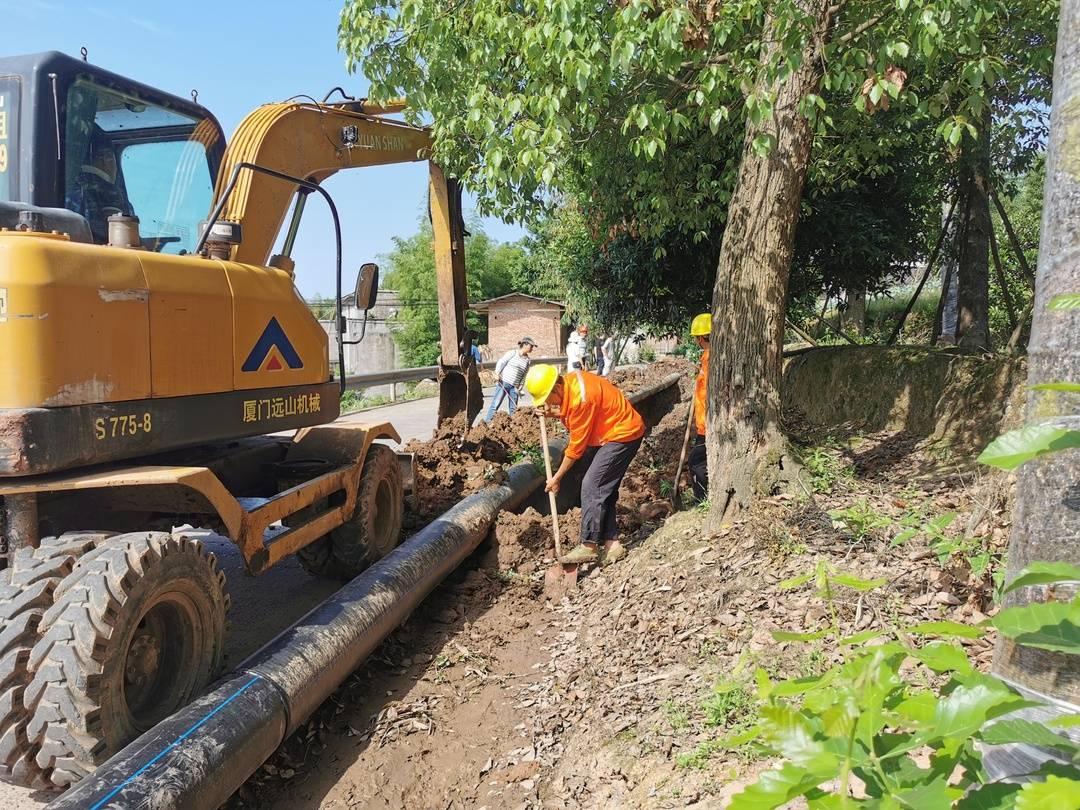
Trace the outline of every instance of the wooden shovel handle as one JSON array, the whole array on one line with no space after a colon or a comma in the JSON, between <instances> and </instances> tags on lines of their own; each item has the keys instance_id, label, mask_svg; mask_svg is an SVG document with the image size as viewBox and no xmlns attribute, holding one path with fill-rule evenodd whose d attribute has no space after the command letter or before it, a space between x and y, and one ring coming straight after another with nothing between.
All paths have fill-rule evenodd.
<instances>
[{"instance_id":1,"label":"wooden shovel handle","mask_svg":"<svg viewBox=\"0 0 1080 810\"><path fill-rule=\"evenodd\" d=\"M558 560L562 557L561 542L555 492L548 492L552 520L556 559ZM540 418L541 440L546 474L545 483L552 478L552 467L547 435L545 415L542 410L539 412Z\"/></svg>"},{"instance_id":2,"label":"wooden shovel handle","mask_svg":"<svg viewBox=\"0 0 1080 810\"><path fill-rule=\"evenodd\" d=\"M678 492L682 470L687 454L687 450L690 438L691 426L693 422L694 410L694 401L692 398L689 403L687 421L679 460L672 490L672 502L674 510L678 510Z\"/></svg>"}]
</instances>

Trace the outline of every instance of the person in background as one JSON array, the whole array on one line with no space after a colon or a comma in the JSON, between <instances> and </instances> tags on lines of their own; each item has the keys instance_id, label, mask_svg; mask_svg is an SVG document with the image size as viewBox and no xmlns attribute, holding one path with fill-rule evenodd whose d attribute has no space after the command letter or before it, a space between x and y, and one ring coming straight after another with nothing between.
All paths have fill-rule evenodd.
<instances>
[{"instance_id":1,"label":"person in background","mask_svg":"<svg viewBox=\"0 0 1080 810\"><path fill-rule=\"evenodd\" d=\"M496 381L495 388L489 408L485 417L485 422L491 422L505 398L508 403L508 410L511 415L515 412L520 392L530 365L529 355L537 345L531 337L525 336L519 340L517 348L506 352L497 362L495 368Z\"/></svg>"},{"instance_id":2,"label":"person in background","mask_svg":"<svg viewBox=\"0 0 1080 810\"><path fill-rule=\"evenodd\" d=\"M691 326L691 335L703 351L696 380L693 402L696 432L695 440L687 460L687 465L691 476L693 494L698 501L704 501L708 492L708 471L705 441L707 406L707 387L709 356L709 344L711 329L711 313L703 313L694 317Z\"/></svg>"},{"instance_id":3,"label":"person in background","mask_svg":"<svg viewBox=\"0 0 1080 810\"><path fill-rule=\"evenodd\" d=\"M589 329L586 324L579 324L576 330L569 337L566 348L567 366L567 371L585 370L585 365L586 346Z\"/></svg>"},{"instance_id":4,"label":"person in background","mask_svg":"<svg viewBox=\"0 0 1080 810\"><path fill-rule=\"evenodd\" d=\"M476 344L472 344L470 350L471 355L478 366L483 362L481 352L479 348Z\"/></svg>"},{"instance_id":5,"label":"person in background","mask_svg":"<svg viewBox=\"0 0 1080 810\"><path fill-rule=\"evenodd\" d=\"M614 343L613 336L609 334L603 337L601 345L602 365L602 370L597 372L605 377L609 376L614 364Z\"/></svg>"},{"instance_id":6,"label":"person in background","mask_svg":"<svg viewBox=\"0 0 1080 810\"><path fill-rule=\"evenodd\" d=\"M582 461L588 466L581 484L581 544L562 558L565 563L615 562L627 554L618 537L616 510L620 485L631 462L640 447L645 428L643 419L623 393L608 381L588 371L574 371L561 376L553 365L538 364L529 370L525 384L537 408L542 408L545 415L559 417L570 435L559 468L546 483L545 491L557 493L562 479L577 462Z\"/></svg>"},{"instance_id":7,"label":"person in background","mask_svg":"<svg viewBox=\"0 0 1080 810\"><path fill-rule=\"evenodd\" d=\"M602 347L603 347L604 335L598 333L594 349L596 366L596 375L605 376L605 359Z\"/></svg>"}]
</instances>

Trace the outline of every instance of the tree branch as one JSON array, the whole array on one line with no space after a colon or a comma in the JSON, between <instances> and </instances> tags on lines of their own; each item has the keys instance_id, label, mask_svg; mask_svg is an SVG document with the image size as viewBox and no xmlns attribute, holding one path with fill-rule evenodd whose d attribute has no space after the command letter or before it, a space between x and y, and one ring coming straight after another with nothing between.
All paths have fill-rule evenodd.
<instances>
[{"instance_id":1,"label":"tree branch","mask_svg":"<svg viewBox=\"0 0 1080 810\"><path fill-rule=\"evenodd\" d=\"M833 43L839 45L846 44L876 25L890 15L891 11L886 11L865 21L847 33L833 40Z\"/></svg>"}]
</instances>

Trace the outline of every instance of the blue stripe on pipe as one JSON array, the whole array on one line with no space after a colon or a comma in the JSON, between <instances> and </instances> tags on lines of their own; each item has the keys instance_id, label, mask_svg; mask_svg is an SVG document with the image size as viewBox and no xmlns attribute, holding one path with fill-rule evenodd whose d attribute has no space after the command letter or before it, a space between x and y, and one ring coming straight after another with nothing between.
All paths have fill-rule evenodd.
<instances>
[{"instance_id":1,"label":"blue stripe on pipe","mask_svg":"<svg viewBox=\"0 0 1080 810\"><path fill-rule=\"evenodd\" d=\"M101 799L91 806L90 810L99 810L103 807L124 788L192 734L204 724L238 697L257 681L263 678L259 675L254 675L250 680L183 733L179 737L137 770Z\"/></svg>"}]
</instances>

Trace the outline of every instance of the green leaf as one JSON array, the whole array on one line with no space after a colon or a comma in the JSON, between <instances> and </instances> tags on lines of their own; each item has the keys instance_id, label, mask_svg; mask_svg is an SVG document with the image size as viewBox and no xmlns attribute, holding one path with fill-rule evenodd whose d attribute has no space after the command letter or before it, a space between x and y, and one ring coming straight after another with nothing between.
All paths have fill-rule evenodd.
<instances>
[{"instance_id":1,"label":"green leaf","mask_svg":"<svg viewBox=\"0 0 1080 810\"><path fill-rule=\"evenodd\" d=\"M1070 582L1080 582L1080 567L1064 562L1034 562L1024 568L1008 585L1004 590L1003 594L1009 593L1019 588L1034 585L1069 581Z\"/></svg>"},{"instance_id":2,"label":"green leaf","mask_svg":"<svg viewBox=\"0 0 1080 810\"><path fill-rule=\"evenodd\" d=\"M1033 390L1063 391L1068 392L1080 392L1080 383L1068 382L1053 382L1034 385L1030 387Z\"/></svg>"},{"instance_id":3,"label":"green leaf","mask_svg":"<svg viewBox=\"0 0 1080 810\"><path fill-rule=\"evenodd\" d=\"M838 644L846 646L864 644L865 642L883 635L883 631L870 629L839 639Z\"/></svg>"},{"instance_id":4,"label":"green leaf","mask_svg":"<svg viewBox=\"0 0 1080 810\"><path fill-rule=\"evenodd\" d=\"M938 701L937 695L927 692L920 692L898 703L894 710L899 716L919 725L926 725L932 722Z\"/></svg>"},{"instance_id":5,"label":"green leaf","mask_svg":"<svg viewBox=\"0 0 1080 810\"><path fill-rule=\"evenodd\" d=\"M980 638L984 633L983 629L950 621L937 621L935 622L924 622L905 628L906 632L918 635L970 638Z\"/></svg>"},{"instance_id":6,"label":"green leaf","mask_svg":"<svg viewBox=\"0 0 1080 810\"><path fill-rule=\"evenodd\" d=\"M729 810L772 810L813 789L821 782L828 778L829 774L816 773L786 762L782 767L763 772L756 782L734 796L728 806Z\"/></svg>"},{"instance_id":7,"label":"green leaf","mask_svg":"<svg viewBox=\"0 0 1080 810\"><path fill-rule=\"evenodd\" d=\"M823 638L827 636L829 632L827 629L822 631L806 632L773 631L771 635L777 641L790 641L807 642Z\"/></svg>"},{"instance_id":8,"label":"green leaf","mask_svg":"<svg viewBox=\"0 0 1080 810\"><path fill-rule=\"evenodd\" d=\"M1080 430L1067 429L1044 423L1029 426L1008 432L994 440L980 455L977 460L982 463L1003 469L1011 470L1028 461L1044 454L1070 448L1080 447Z\"/></svg>"},{"instance_id":9,"label":"green leaf","mask_svg":"<svg viewBox=\"0 0 1080 810\"><path fill-rule=\"evenodd\" d=\"M1080 751L1080 746L1069 739L1048 729L1044 724L1018 718L999 720L981 731L980 737L984 742L992 744L1022 743L1046 748L1059 749L1071 752Z\"/></svg>"},{"instance_id":10,"label":"green leaf","mask_svg":"<svg viewBox=\"0 0 1080 810\"><path fill-rule=\"evenodd\" d=\"M921 785L898 792L895 797L903 807L913 810L951 810L954 801L965 793L962 789L948 786L948 774L944 774L927 785Z\"/></svg>"},{"instance_id":11,"label":"green leaf","mask_svg":"<svg viewBox=\"0 0 1080 810\"><path fill-rule=\"evenodd\" d=\"M827 772L839 766L839 760L837 756L826 749L825 744L814 737L814 731L805 717L799 712L785 706L774 705L762 707L761 712L763 720L763 739L791 763L798 767L815 772Z\"/></svg>"},{"instance_id":12,"label":"green leaf","mask_svg":"<svg viewBox=\"0 0 1080 810\"><path fill-rule=\"evenodd\" d=\"M1070 293L1066 294L1061 294L1053 297L1049 303L1049 309L1054 310L1075 310L1080 309L1080 294L1076 293Z\"/></svg>"},{"instance_id":13,"label":"green leaf","mask_svg":"<svg viewBox=\"0 0 1080 810\"><path fill-rule=\"evenodd\" d=\"M1055 602L1035 603L1005 609L992 619L991 623L1002 633L1021 645L1071 654L1080 654L1080 597L1072 603Z\"/></svg>"},{"instance_id":14,"label":"green leaf","mask_svg":"<svg viewBox=\"0 0 1080 810\"><path fill-rule=\"evenodd\" d=\"M985 784L965 795L956 805L956 810L1011 810L1015 805L1016 798L1021 788L1020 784L1008 784L996 783Z\"/></svg>"},{"instance_id":15,"label":"green leaf","mask_svg":"<svg viewBox=\"0 0 1080 810\"><path fill-rule=\"evenodd\" d=\"M1055 727L1066 728L1070 728L1080 726L1080 713L1074 714L1066 715L1050 720L1048 724Z\"/></svg>"},{"instance_id":16,"label":"green leaf","mask_svg":"<svg viewBox=\"0 0 1080 810\"><path fill-rule=\"evenodd\" d=\"M785 580L779 583L779 588L782 590L790 590L802 586L815 578L815 572L805 574Z\"/></svg>"},{"instance_id":17,"label":"green leaf","mask_svg":"<svg viewBox=\"0 0 1080 810\"><path fill-rule=\"evenodd\" d=\"M961 740L972 735L981 728L986 721L1027 703L1012 692L1001 682L985 676L981 676L958 686L949 694L940 700L935 709L933 726L925 734L924 739L951 738Z\"/></svg>"},{"instance_id":18,"label":"green leaf","mask_svg":"<svg viewBox=\"0 0 1080 810\"><path fill-rule=\"evenodd\" d=\"M810 676L782 681L775 685L770 694L778 697L788 697L803 694L830 683L835 679L834 670L821 677Z\"/></svg>"},{"instance_id":19,"label":"green leaf","mask_svg":"<svg viewBox=\"0 0 1080 810\"><path fill-rule=\"evenodd\" d=\"M831 577L832 581L837 584L847 586L859 591L869 591L877 588L885 584L887 580L883 578L872 580L865 580L848 574L838 573Z\"/></svg>"},{"instance_id":20,"label":"green leaf","mask_svg":"<svg viewBox=\"0 0 1080 810\"><path fill-rule=\"evenodd\" d=\"M922 647L911 651L911 655L925 664L934 671L939 673L957 671L964 673L972 672L972 666L965 652L956 645L941 641L934 641Z\"/></svg>"},{"instance_id":21,"label":"green leaf","mask_svg":"<svg viewBox=\"0 0 1080 810\"><path fill-rule=\"evenodd\" d=\"M1016 799L1015 807L1019 810L1060 810L1080 807L1080 781L1051 775L1043 782L1033 782L1025 784L1022 788Z\"/></svg>"},{"instance_id":22,"label":"green leaf","mask_svg":"<svg viewBox=\"0 0 1080 810\"><path fill-rule=\"evenodd\" d=\"M754 138L751 145L754 152L760 158L767 158L774 147L775 143L775 137L770 133L759 133Z\"/></svg>"}]
</instances>

